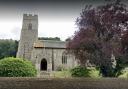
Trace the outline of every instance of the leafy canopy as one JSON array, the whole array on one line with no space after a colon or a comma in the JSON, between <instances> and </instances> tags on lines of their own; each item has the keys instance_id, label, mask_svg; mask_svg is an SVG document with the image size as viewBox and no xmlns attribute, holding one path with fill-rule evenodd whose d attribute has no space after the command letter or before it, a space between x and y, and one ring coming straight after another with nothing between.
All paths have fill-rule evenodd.
<instances>
[{"instance_id":1,"label":"leafy canopy","mask_svg":"<svg viewBox=\"0 0 128 89\"><path fill-rule=\"evenodd\" d=\"M128 30L128 10L126 6L119 1L121 0L114 0L114 2L111 2L111 0L110 1L110 2L106 4L104 5L100 5L96 7L90 6L92 5L87 5L82 11L80 14L80 17L77 18L76 23L79 29L80 30L76 31L73 37L69 42L67 46L69 48L67 49L72 49L71 52L75 54L76 58L80 61L81 65L85 66L86 61L89 60L90 60L91 63L96 65L98 66L102 66L105 68L107 67L108 71L112 66L111 58L112 54L114 55L117 60L119 55L120 56L123 55L122 52L128 50L128 36L127 38Z\"/></svg>"},{"instance_id":2,"label":"leafy canopy","mask_svg":"<svg viewBox=\"0 0 128 89\"><path fill-rule=\"evenodd\" d=\"M18 41L9 39L0 39L0 59L1 59L5 57L16 57L16 53L18 48Z\"/></svg>"}]
</instances>

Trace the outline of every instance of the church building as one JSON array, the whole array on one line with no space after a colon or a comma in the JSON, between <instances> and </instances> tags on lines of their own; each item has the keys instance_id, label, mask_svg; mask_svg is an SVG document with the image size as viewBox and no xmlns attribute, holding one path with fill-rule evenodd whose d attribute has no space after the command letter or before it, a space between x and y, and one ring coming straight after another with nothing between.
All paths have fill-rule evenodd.
<instances>
[{"instance_id":1,"label":"church building","mask_svg":"<svg viewBox=\"0 0 128 89\"><path fill-rule=\"evenodd\" d=\"M51 73L49 72L60 70L61 68L66 69L70 69L76 66L77 64L77 62L74 55L67 53L66 48L66 42L64 41L45 40L38 40L38 15L24 14L23 17L23 21L21 33L20 38L19 44L18 48L17 57L21 58L26 59L32 62L35 66L38 72L38 76L40 77L44 72Z\"/></svg>"}]
</instances>

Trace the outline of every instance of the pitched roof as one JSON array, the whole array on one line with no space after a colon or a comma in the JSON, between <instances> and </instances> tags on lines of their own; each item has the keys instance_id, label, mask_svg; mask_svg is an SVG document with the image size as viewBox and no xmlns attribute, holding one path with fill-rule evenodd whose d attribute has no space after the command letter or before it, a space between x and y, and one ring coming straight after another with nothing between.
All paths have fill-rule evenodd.
<instances>
[{"instance_id":1,"label":"pitched roof","mask_svg":"<svg viewBox=\"0 0 128 89\"><path fill-rule=\"evenodd\" d=\"M38 40L38 41L34 43L34 48L66 48L66 42L62 41L58 41L48 40Z\"/></svg>"}]
</instances>

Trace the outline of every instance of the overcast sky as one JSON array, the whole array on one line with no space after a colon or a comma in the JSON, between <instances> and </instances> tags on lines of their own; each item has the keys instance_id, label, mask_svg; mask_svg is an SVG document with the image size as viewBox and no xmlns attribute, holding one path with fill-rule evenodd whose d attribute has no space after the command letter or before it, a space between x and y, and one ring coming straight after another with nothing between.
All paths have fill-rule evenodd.
<instances>
[{"instance_id":1,"label":"overcast sky","mask_svg":"<svg viewBox=\"0 0 128 89\"><path fill-rule=\"evenodd\" d=\"M19 40L20 38L20 31L21 33L23 15L24 13L31 14L36 14L38 15L39 25L38 29L39 31L38 36L41 37L59 37L63 40L64 40L69 37L72 36L77 29L76 25L75 24L76 18L81 14L79 13L83 10L81 9L84 8L85 4L90 3L90 2L94 4L99 3L104 0L99 0L99 2L98 2L95 0L72 0L74 1L68 0L69 1L63 0L0 0L0 39L12 39Z\"/></svg>"}]
</instances>

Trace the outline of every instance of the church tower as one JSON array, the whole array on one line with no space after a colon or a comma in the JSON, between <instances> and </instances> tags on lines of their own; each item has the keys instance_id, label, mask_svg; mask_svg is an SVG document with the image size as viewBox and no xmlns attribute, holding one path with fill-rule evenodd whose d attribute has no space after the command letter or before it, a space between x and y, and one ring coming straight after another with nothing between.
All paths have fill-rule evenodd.
<instances>
[{"instance_id":1,"label":"church tower","mask_svg":"<svg viewBox=\"0 0 128 89\"><path fill-rule=\"evenodd\" d=\"M31 54L33 47L34 42L38 40L38 16L36 15L28 14L24 14L23 17L23 21L21 33L19 44L18 48L17 57L25 59L31 60Z\"/></svg>"}]
</instances>

